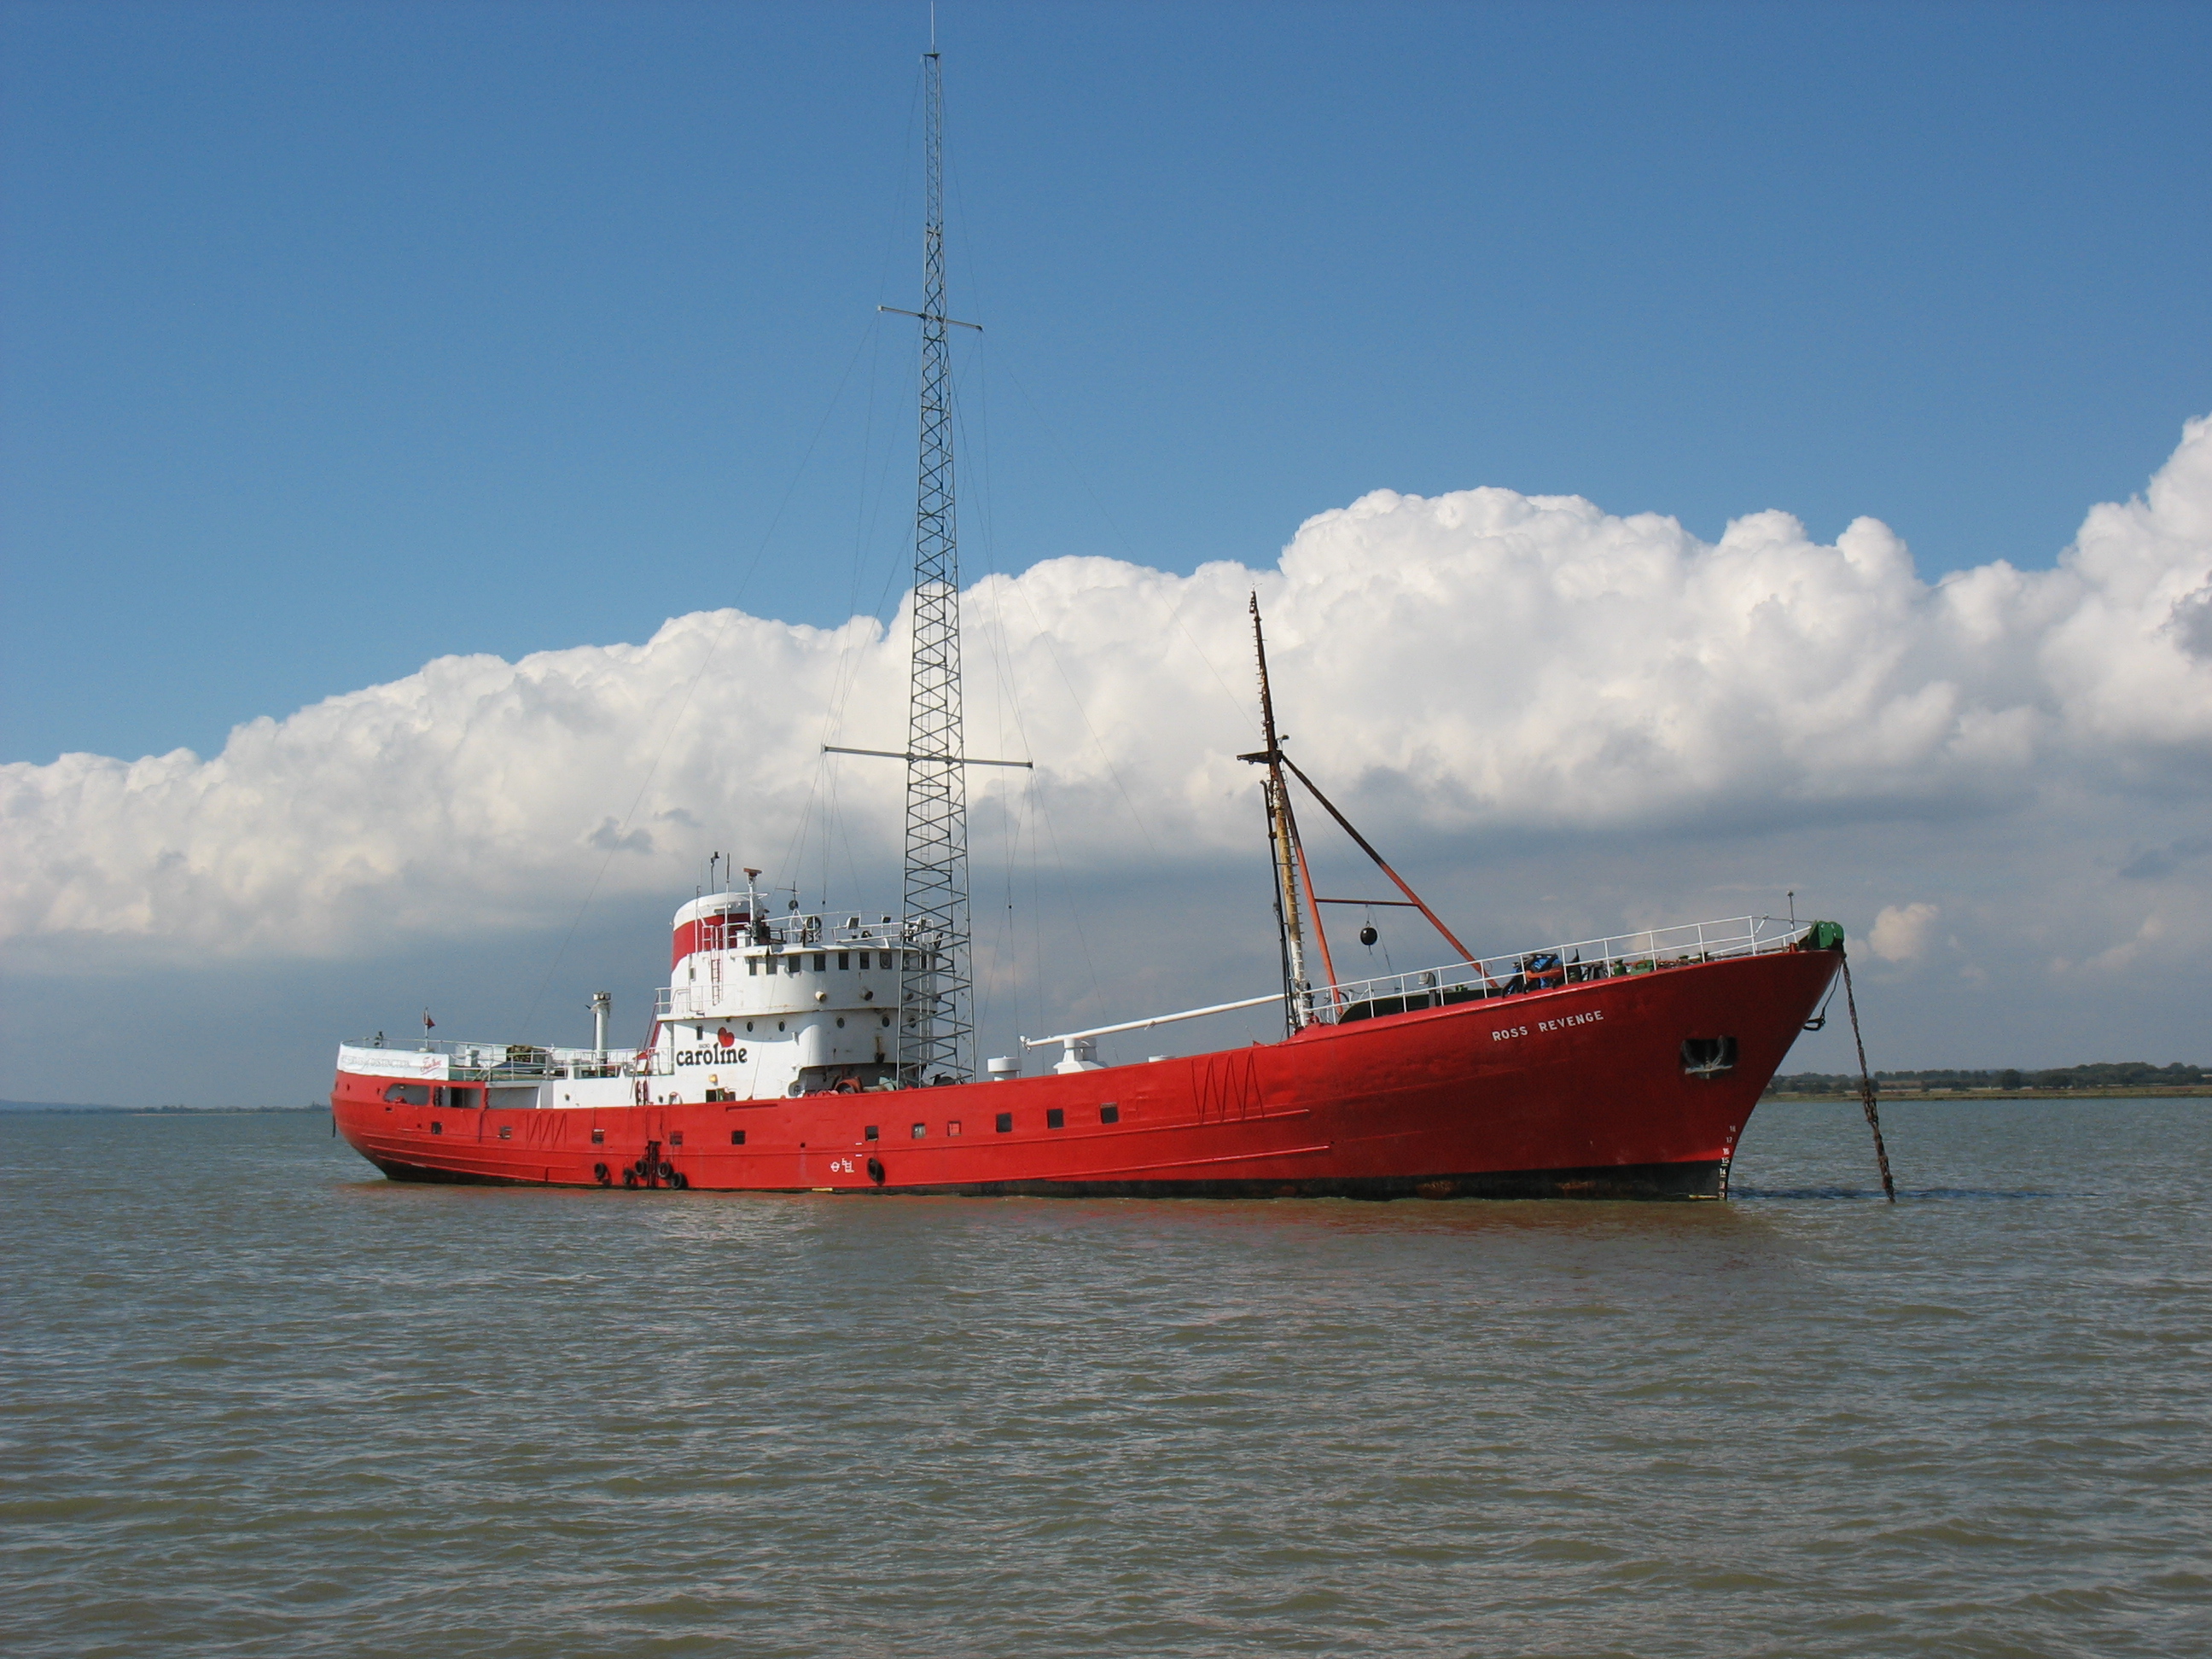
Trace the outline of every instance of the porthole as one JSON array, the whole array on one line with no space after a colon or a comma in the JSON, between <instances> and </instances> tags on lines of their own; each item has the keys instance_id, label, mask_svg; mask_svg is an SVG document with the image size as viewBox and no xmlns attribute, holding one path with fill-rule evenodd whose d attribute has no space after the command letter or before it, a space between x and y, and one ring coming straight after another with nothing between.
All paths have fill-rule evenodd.
<instances>
[{"instance_id":1,"label":"porthole","mask_svg":"<svg viewBox=\"0 0 2212 1659\"><path fill-rule=\"evenodd\" d=\"M842 1016L838 1016L836 1021L836 1026L841 1029L846 1025L846 1018Z\"/></svg>"},{"instance_id":2,"label":"porthole","mask_svg":"<svg viewBox=\"0 0 2212 1659\"><path fill-rule=\"evenodd\" d=\"M996 1132L1004 1133L1012 1132L1013 1122L1012 1115L1009 1113L1000 1113L996 1115L995 1123Z\"/></svg>"},{"instance_id":3,"label":"porthole","mask_svg":"<svg viewBox=\"0 0 2212 1659\"><path fill-rule=\"evenodd\" d=\"M1114 1124L1118 1122L1120 1118L1120 1109L1117 1103L1108 1103L1101 1105L1099 1113L1101 1124Z\"/></svg>"},{"instance_id":4,"label":"porthole","mask_svg":"<svg viewBox=\"0 0 2212 1659\"><path fill-rule=\"evenodd\" d=\"M745 1144L746 1131L743 1129L734 1129L730 1132L730 1144L733 1146L742 1146Z\"/></svg>"},{"instance_id":5,"label":"porthole","mask_svg":"<svg viewBox=\"0 0 2212 1659\"><path fill-rule=\"evenodd\" d=\"M1046 1121L1048 1128L1057 1129L1064 1127L1065 1114L1062 1109L1048 1109L1046 1115Z\"/></svg>"}]
</instances>

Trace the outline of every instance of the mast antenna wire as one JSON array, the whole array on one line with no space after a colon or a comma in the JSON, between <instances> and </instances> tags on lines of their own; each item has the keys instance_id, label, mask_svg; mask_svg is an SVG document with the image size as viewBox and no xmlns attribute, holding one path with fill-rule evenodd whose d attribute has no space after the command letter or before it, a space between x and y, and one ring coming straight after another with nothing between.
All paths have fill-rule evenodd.
<instances>
[{"instance_id":1,"label":"mast antenna wire","mask_svg":"<svg viewBox=\"0 0 2212 1659\"><path fill-rule=\"evenodd\" d=\"M714 659L730 621L731 609L724 606L720 612L698 665L686 684L630 805L608 842L605 856L519 1023L526 1036L552 979L596 896L630 823L635 819L700 684ZM735 586L741 594L758 568L793 498L873 330L864 330L771 518Z\"/></svg>"}]
</instances>

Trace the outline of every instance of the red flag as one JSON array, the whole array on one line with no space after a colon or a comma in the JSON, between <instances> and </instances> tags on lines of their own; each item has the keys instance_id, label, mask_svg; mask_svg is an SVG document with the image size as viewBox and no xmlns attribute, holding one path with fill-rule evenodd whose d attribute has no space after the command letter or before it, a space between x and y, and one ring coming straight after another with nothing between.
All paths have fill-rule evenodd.
<instances>
[{"instance_id":1,"label":"red flag","mask_svg":"<svg viewBox=\"0 0 2212 1659\"><path fill-rule=\"evenodd\" d=\"M434 1028L434 1023L426 1008L422 1016L422 1024L426 1030Z\"/></svg>"}]
</instances>

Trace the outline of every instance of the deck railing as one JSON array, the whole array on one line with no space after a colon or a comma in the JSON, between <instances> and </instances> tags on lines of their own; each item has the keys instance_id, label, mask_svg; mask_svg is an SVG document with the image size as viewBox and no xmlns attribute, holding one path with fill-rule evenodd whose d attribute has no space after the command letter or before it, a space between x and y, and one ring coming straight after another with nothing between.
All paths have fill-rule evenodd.
<instances>
[{"instance_id":1,"label":"deck railing","mask_svg":"<svg viewBox=\"0 0 2212 1659\"><path fill-rule=\"evenodd\" d=\"M401 1043L355 1042L347 1046L362 1048L386 1048L396 1054L428 1054L444 1056L451 1079L469 1081L538 1080L552 1078L596 1078L635 1075L641 1069L633 1063L637 1051L633 1048L611 1048L604 1053L595 1049L458 1041L435 1040Z\"/></svg>"},{"instance_id":2,"label":"deck railing","mask_svg":"<svg viewBox=\"0 0 2212 1659\"><path fill-rule=\"evenodd\" d=\"M1810 932L1813 923L1760 915L1695 923L1492 956L1455 964L1338 983L1308 994L1306 1016L1316 1023L1337 1023L1609 978L1658 972L1681 966L1799 948Z\"/></svg>"}]
</instances>

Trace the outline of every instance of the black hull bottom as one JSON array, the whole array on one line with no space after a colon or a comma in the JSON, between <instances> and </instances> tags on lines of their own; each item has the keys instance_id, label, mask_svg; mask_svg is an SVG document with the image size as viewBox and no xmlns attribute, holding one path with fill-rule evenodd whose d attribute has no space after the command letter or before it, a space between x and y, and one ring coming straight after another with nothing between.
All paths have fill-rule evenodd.
<instances>
[{"instance_id":1,"label":"black hull bottom","mask_svg":"<svg viewBox=\"0 0 2212 1659\"><path fill-rule=\"evenodd\" d=\"M964 1197L1034 1197L1166 1199L1342 1198L1369 1200L1462 1198L1671 1200L1717 1200L1726 1196L1727 1165L1713 1161L1404 1177L1334 1177L1299 1180L1229 1180L1026 1181L834 1189L841 1194ZM538 1186L551 1184L379 1159L371 1161L392 1181L451 1184ZM693 1190L830 1192L830 1188L777 1188Z\"/></svg>"}]
</instances>

